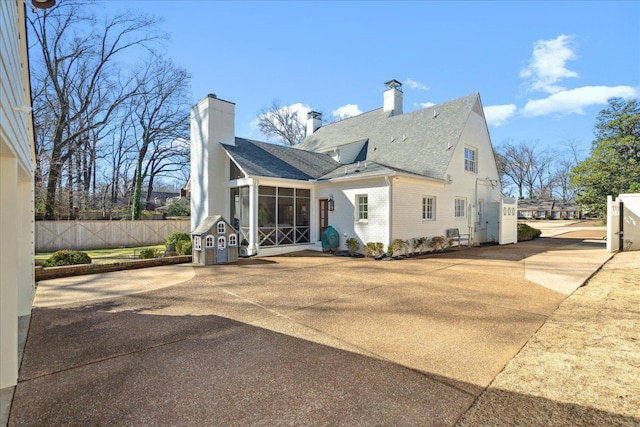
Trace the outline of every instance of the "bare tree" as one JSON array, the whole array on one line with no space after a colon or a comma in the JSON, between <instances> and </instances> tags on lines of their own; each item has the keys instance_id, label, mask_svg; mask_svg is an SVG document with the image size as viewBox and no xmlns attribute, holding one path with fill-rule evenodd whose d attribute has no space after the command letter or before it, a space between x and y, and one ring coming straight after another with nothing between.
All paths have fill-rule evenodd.
<instances>
[{"instance_id":1,"label":"bare tree","mask_svg":"<svg viewBox=\"0 0 640 427\"><path fill-rule=\"evenodd\" d=\"M497 150L497 160L499 172L502 178L503 185L507 185L510 183L517 187L519 197L522 198L524 193L525 177L527 166L523 155L522 156L520 147L508 142Z\"/></svg>"},{"instance_id":2,"label":"bare tree","mask_svg":"<svg viewBox=\"0 0 640 427\"><path fill-rule=\"evenodd\" d=\"M281 107L275 99L269 108L263 108L258 117L258 125L261 132L268 137L277 138L281 139L285 145L293 146L301 142L306 137L306 130L304 118L299 117L298 112L290 107Z\"/></svg>"},{"instance_id":3,"label":"bare tree","mask_svg":"<svg viewBox=\"0 0 640 427\"><path fill-rule=\"evenodd\" d=\"M137 92L134 78L125 76L114 66L122 53L140 47L147 47L162 37L154 31L155 20L126 13L101 22L89 13L87 6L81 3L61 1L55 8L45 10L28 19L36 42L34 51L38 53L37 58L33 63L33 77L35 114L46 112L43 117L36 117L36 122L43 125L35 130L39 135L36 139L49 140L42 143L42 147L47 147L48 163L45 208L46 218L55 217L56 196L63 176L64 168L76 151L80 149L91 131L104 126L122 103ZM68 168L68 181L73 180L73 168Z\"/></svg>"},{"instance_id":4,"label":"bare tree","mask_svg":"<svg viewBox=\"0 0 640 427\"><path fill-rule=\"evenodd\" d=\"M142 184L148 178L148 197L153 190L153 183L156 175L176 166L183 167L188 161L188 156L184 154L184 147L188 150L189 124L189 108L187 96L190 78L186 70L176 67L171 61L153 57L148 61L138 83L140 90L138 96L133 100L132 119L138 134L137 156L132 201L132 219L140 219ZM175 143L178 139L182 143Z\"/></svg>"},{"instance_id":5,"label":"bare tree","mask_svg":"<svg viewBox=\"0 0 640 427\"><path fill-rule=\"evenodd\" d=\"M498 149L498 167L504 182L514 184L518 189L518 194L521 199L525 194L529 197L552 197L553 191L553 179L552 167L553 157L545 150L540 148L539 140L531 142L522 142L519 144L515 144L508 142Z\"/></svg>"}]
</instances>

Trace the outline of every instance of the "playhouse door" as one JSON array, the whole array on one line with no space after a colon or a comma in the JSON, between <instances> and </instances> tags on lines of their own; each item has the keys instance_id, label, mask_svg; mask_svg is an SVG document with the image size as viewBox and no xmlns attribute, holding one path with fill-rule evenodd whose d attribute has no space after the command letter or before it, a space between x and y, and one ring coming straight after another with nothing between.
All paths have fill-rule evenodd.
<instances>
[{"instance_id":1,"label":"playhouse door","mask_svg":"<svg viewBox=\"0 0 640 427\"><path fill-rule=\"evenodd\" d=\"M228 262L228 252L226 242L226 237L224 236L218 236L217 241L216 254L217 264L226 263Z\"/></svg>"}]
</instances>

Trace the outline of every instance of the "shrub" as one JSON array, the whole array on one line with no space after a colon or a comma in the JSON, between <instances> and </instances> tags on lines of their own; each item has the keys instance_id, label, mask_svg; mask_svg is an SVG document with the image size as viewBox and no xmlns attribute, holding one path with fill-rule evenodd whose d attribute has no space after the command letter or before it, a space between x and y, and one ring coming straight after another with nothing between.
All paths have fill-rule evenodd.
<instances>
[{"instance_id":1,"label":"shrub","mask_svg":"<svg viewBox=\"0 0 640 427\"><path fill-rule=\"evenodd\" d=\"M152 258L157 258L158 256L158 252L156 248L146 248L139 251L139 258L147 259Z\"/></svg>"},{"instance_id":2,"label":"shrub","mask_svg":"<svg viewBox=\"0 0 640 427\"><path fill-rule=\"evenodd\" d=\"M399 254L406 254L406 251L408 247L408 242L404 240L400 239L395 239L389 246L387 253L390 256L396 256Z\"/></svg>"},{"instance_id":3,"label":"shrub","mask_svg":"<svg viewBox=\"0 0 640 427\"><path fill-rule=\"evenodd\" d=\"M376 257L382 255L383 251L383 243L381 242L367 242L364 247L363 249L365 256L370 257Z\"/></svg>"},{"instance_id":4,"label":"shrub","mask_svg":"<svg viewBox=\"0 0 640 427\"><path fill-rule=\"evenodd\" d=\"M442 236L434 236L429 242L429 247L434 251L444 251L447 245L446 239Z\"/></svg>"},{"instance_id":5,"label":"shrub","mask_svg":"<svg viewBox=\"0 0 640 427\"><path fill-rule=\"evenodd\" d=\"M83 252L77 251L65 250L61 250L55 252L52 256L47 259L43 266L46 267L65 266L83 264L91 264L92 261L89 255Z\"/></svg>"},{"instance_id":6,"label":"shrub","mask_svg":"<svg viewBox=\"0 0 640 427\"><path fill-rule=\"evenodd\" d=\"M360 249L360 245L359 241L355 238L351 237L351 238L346 239L346 246L351 255L355 253Z\"/></svg>"},{"instance_id":7,"label":"shrub","mask_svg":"<svg viewBox=\"0 0 640 427\"><path fill-rule=\"evenodd\" d=\"M526 224L522 223L518 224L517 239L519 241L524 241L531 240L540 236L541 234L541 230L532 227Z\"/></svg>"},{"instance_id":8,"label":"shrub","mask_svg":"<svg viewBox=\"0 0 640 427\"><path fill-rule=\"evenodd\" d=\"M180 199L173 202L167 206L167 212L166 210L167 215L172 216L190 216L190 204L188 200L184 199Z\"/></svg>"},{"instance_id":9,"label":"shrub","mask_svg":"<svg viewBox=\"0 0 640 427\"><path fill-rule=\"evenodd\" d=\"M189 234L181 232L175 232L170 234L167 238L166 245L169 247L174 247L177 252L182 255L186 255L191 254L191 239ZM188 249L189 253L184 252ZM186 247L188 242L188 248Z\"/></svg>"},{"instance_id":10,"label":"shrub","mask_svg":"<svg viewBox=\"0 0 640 427\"><path fill-rule=\"evenodd\" d=\"M184 242L181 246L181 253L184 255L192 255L192 242L190 241L186 242Z\"/></svg>"}]
</instances>

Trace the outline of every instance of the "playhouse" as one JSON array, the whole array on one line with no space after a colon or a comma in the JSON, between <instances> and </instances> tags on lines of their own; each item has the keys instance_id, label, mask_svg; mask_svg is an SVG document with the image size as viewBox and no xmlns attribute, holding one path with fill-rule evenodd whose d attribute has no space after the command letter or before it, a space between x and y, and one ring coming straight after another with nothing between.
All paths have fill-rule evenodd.
<instances>
[{"instance_id":1,"label":"playhouse","mask_svg":"<svg viewBox=\"0 0 640 427\"><path fill-rule=\"evenodd\" d=\"M210 265L236 262L238 258L238 235L235 229L221 215L206 217L195 230L191 233L192 239L192 247L193 263L201 265Z\"/></svg>"}]
</instances>

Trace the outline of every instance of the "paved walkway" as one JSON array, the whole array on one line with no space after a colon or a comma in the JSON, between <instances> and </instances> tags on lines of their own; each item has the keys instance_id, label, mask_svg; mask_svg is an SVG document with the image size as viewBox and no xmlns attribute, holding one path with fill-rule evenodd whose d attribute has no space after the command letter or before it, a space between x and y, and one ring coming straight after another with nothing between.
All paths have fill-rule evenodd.
<instances>
[{"instance_id":1,"label":"paved walkway","mask_svg":"<svg viewBox=\"0 0 640 427\"><path fill-rule=\"evenodd\" d=\"M466 427L509 425L554 426L640 426L640 251L619 253L598 272L589 282L566 299L521 351L512 359L481 396L459 424Z\"/></svg>"},{"instance_id":2,"label":"paved walkway","mask_svg":"<svg viewBox=\"0 0 640 427\"><path fill-rule=\"evenodd\" d=\"M315 254L243 260L237 264L208 267L174 266L146 279L145 288L120 286L120 293L96 292L96 280L41 283L33 312L27 345L9 421L10 425L114 425L133 424L158 425L284 425L454 425L475 402L474 415L490 414L482 409L480 396L570 293L610 257L590 234L572 234L510 246L474 248L421 258L387 262L344 258ZM531 278L546 282L560 271L572 286L538 285ZM583 250L579 265L566 267L561 254ZM85 299L69 303L66 294L71 288ZM184 280L167 285L174 274L185 274ZM114 281L133 280L136 273L132 271ZM103 275L100 279L106 288L115 276ZM60 299L55 298L56 284L66 295ZM536 262L536 257L552 255L544 262ZM533 270L546 270L546 274L532 275ZM489 415L464 422L490 419Z\"/></svg>"}]
</instances>

